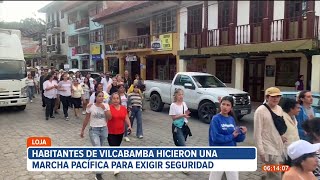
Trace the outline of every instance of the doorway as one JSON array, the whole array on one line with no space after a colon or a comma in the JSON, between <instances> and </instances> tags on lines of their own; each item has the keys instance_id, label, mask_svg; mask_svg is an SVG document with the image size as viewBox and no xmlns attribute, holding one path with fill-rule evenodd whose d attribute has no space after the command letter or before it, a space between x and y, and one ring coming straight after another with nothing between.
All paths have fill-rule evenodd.
<instances>
[{"instance_id":1,"label":"doorway","mask_svg":"<svg viewBox=\"0 0 320 180\"><path fill-rule=\"evenodd\" d=\"M251 98L252 101L259 102L263 102L264 100L264 88L265 62L265 58L257 58L255 59L246 59L245 61L245 65L244 72L245 70L244 85L244 90L250 94Z\"/></svg>"}]
</instances>

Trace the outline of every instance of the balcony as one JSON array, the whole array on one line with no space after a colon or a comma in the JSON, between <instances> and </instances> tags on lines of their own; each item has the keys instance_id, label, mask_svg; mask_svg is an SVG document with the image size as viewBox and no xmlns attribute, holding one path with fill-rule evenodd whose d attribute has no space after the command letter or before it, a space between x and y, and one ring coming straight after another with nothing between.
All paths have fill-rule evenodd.
<instances>
[{"instance_id":1,"label":"balcony","mask_svg":"<svg viewBox=\"0 0 320 180\"><path fill-rule=\"evenodd\" d=\"M60 33L60 22L59 20L55 20L51 22L48 22L47 24L47 28L46 26L47 30L47 34L51 34L51 35Z\"/></svg>"},{"instance_id":2,"label":"balcony","mask_svg":"<svg viewBox=\"0 0 320 180\"><path fill-rule=\"evenodd\" d=\"M129 37L124 39L120 39L116 41L116 46L118 51L130 50L135 49L141 49L150 48L151 44L150 39L150 35L143 35L141 36L137 36Z\"/></svg>"},{"instance_id":3,"label":"balcony","mask_svg":"<svg viewBox=\"0 0 320 180\"><path fill-rule=\"evenodd\" d=\"M60 44L52 44L54 45L47 46L47 53L51 55L58 54L62 53L61 52L61 49Z\"/></svg>"},{"instance_id":4,"label":"balcony","mask_svg":"<svg viewBox=\"0 0 320 180\"><path fill-rule=\"evenodd\" d=\"M276 42L287 42L291 41L316 39L319 40L319 16L316 16L314 20L313 28L307 28L307 20L303 17L286 19L282 19L270 21L265 24L261 23L255 23L237 26L233 30L228 27L209 30L197 33L185 33L185 49L191 48L194 49L209 47L230 46L234 45L249 44L254 44ZM232 38L233 33L234 31L234 39Z\"/></svg>"},{"instance_id":5,"label":"balcony","mask_svg":"<svg viewBox=\"0 0 320 180\"><path fill-rule=\"evenodd\" d=\"M79 32L82 31L88 31L89 29L89 18L88 17L81 19L82 20L76 22L75 25L75 31Z\"/></svg>"},{"instance_id":6,"label":"balcony","mask_svg":"<svg viewBox=\"0 0 320 180\"><path fill-rule=\"evenodd\" d=\"M90 52L90 46L88 45L80 45L82 46L77 46L76 49L76 53L74 54L79 55L88 55Z\"/></svg>"}]
</instances>

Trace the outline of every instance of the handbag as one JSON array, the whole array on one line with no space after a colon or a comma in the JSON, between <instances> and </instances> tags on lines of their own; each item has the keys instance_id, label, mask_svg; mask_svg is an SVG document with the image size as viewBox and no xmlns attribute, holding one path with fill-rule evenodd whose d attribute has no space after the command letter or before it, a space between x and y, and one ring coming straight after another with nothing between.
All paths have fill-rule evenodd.
<instances>
[{"instance_id":1,"label":"handbag","mask_svg":"<svg viewBox=\"0 0 320 180\"><path fill-rule=\"evenodd\" d=\"M275 126L280 135L280 136L284 134L287 130L287 127L284 120L282 116L279 116L273 112L267 104L263 104L270 112Z\"/></svg>"},{"instance_id":2,"label":"handbag","mask_svg":"<svg viewBox=\"0 0 320 180\"><path fill-rule=\"evenodd\" d=\"M183 126L185 122L183 117L178 119L177 119L173 121L174 126L179 128L183 128L181 127ZM184 113L184 106L182 103L183 107L183 115Z\"/></svg>"}]
</instances>

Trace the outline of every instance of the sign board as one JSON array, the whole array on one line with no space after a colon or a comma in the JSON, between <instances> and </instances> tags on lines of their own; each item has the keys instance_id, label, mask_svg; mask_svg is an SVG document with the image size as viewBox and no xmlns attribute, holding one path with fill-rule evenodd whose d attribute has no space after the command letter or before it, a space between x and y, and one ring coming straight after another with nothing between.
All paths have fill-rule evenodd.
<instances>
[{"instance_id":1,"label":"sign board","mask_svg":"<svg viewBox=\"0 0 320 180\"><path fill-rule=\"evenodd\" d=\"M84 60L89 60L90 59L89 55L84 55L79 57L81 58L79 59Z\"/></svg>"},{"instance_id":2,"label":"sign board","mask_svg":"<svg viewBox=\"0 0 320 180\"><path fill-rule=\"evenodd\" d=\"M171 51L172 49L172 33L167 33L169 34L165 34L159 35L159 38L154 37L153 41L151 43L151 49L158 51Z\"/></svg>"},{"instance_id":3,"label":"sign board","mask_svg":"<svg viewBox=\"0 0 320 180\"><path fill-rule=\"evenodd\" d=\"M101 54L94 55L93 53L92 58L92 60L96 61L101 60L102 60L101 55Z\"/></svg>"},{"instance_id":4,"label":"sign board","mask_svg":"<svg viewBox=\"0 0 320 180\"><path fill-rule=\"evenodd\" d=\"M90 45L90 52L92 55L96 55L101 54L101 45L99 44L94 44Z\"/></svg>"},{"instance_id":5,"label":"sign board","mask_svg":"<svg viewBox=\"0 0 320 180\"><path fill-rule=\"evenodd\" d=\"M133 61L137 61L137 57L135 56L126 56L126 61L128 62Z\"/></svg>"}]
</instances>

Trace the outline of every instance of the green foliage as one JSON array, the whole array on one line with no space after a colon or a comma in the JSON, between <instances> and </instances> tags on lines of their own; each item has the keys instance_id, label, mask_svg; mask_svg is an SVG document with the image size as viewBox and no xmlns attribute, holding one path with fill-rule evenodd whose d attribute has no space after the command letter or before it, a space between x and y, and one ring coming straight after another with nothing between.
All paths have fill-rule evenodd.
<instances>
[{"instance_id":1,"label":"green foliage","mask_svg":"<svg viewBox=\"0 0 320 180\"><path fill-rule=\"evenodd\" d=\"M44 33L45 31L45 21L39 18L38 19L32 18L26 18L22 20L19 21L21 22L8 22L0 21L0 28L9 29L17 29L21 30L24 35L23 31L24 32L29 32L25 34L27 34L42 33L40 32Z\"/></svg>"}]
</instances>

